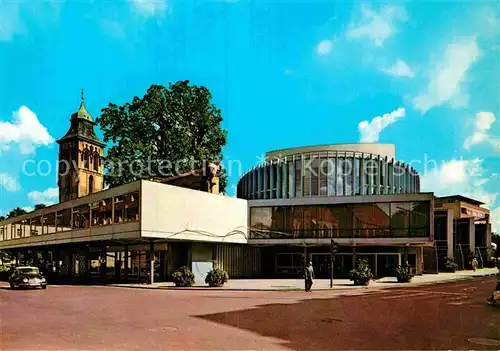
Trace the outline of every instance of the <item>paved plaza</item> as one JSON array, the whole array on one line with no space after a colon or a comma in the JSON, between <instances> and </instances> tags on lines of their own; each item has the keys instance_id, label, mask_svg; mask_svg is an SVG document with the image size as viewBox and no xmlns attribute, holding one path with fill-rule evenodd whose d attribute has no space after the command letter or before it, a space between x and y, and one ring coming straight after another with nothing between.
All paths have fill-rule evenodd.
<instances>
[{"instance_id":1,"label":"paved plaza","mask_svg":"<svg viewBox=\"0 0 500 351\"><path fill-rule=\"evenodd\" d=\"M403 349L421 350L426 349L487 349L496 350L500 348L500 308L487 305L484 300L493 290L497 278L490 276L443 284L375 289L318 291L311 293L300 291L262 291L143 289L132 289L104 286L49 286L48 290L12 291L4 283L0 292L1 350L233 350L324 350L341 349L364 350Z\"/></svg>"}]
</instances>

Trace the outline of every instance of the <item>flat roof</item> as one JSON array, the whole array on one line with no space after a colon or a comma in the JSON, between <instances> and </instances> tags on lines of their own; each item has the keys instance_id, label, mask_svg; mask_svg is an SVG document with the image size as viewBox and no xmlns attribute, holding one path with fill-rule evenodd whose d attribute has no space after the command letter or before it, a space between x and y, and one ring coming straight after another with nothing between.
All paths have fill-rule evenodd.
<instances>
[{"instance_id":1,"label":"flat roof","mask_svg":"<svg viewBox=\"0 0 500 351\"><path fill-rule=\"evenodd\" d=\"M314 145L288 148L270 151L266 152L266 157L270 158L283 157L289 156L294 154L324 152L325 151L340 151L364 153L378 155L382 157L388 157L388 159L395 159L395 144L385 143L340 143L336 144L330 144Z\"/></svg>"},{"instance_id":2,"label":"flat roof","mask_svg":"<svg viewBox=\"0 0 500 351\"><path fill-rule=\"evenodd\" d=\"M485 203L484 202L460 195L452 195L450 196L436 197L436 199L441 200L454 200L458 201L467 202L476 205L482 205Z\"/></svg>"}]
</instances>

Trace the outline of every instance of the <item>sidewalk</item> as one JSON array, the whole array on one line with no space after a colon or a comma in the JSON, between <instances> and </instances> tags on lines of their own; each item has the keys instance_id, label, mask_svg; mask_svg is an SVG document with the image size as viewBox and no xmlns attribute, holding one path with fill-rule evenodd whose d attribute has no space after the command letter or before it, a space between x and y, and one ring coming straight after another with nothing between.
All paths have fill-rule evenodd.
<instances>
[{"instance_id":1,"label":"sidewalk","mask_svg":"<svg viewBox=\"0 0 500 351\"><path fill-rule=\"evenodd\" d=\"M359 286L354 286L352 281L345 279L335 279L333 283L333 288L330 288L330 280L326 279L318 279L314 281L313 290L336 290L377 288L377 289L393 287L409 287L434 284L443 283L494 275L498 273L497 268L485 268L474 271L460 271L452 273L427 274L419 276L415 276L410 283L398 283L395 277L388 277L370 282L369 287ZM245 291L269 291L292 290L304 290L304 283L303 279L230 279L223 287L217 288L211 288L206 285L196 286L188 288L176 288L172 282L155 283L150 285L144 284L110 284L109 286L133 288L152 289L166 289L179 290L183 289L192 290L229 290L236 291L240 290Z\"/></svg>"}]
</instances>

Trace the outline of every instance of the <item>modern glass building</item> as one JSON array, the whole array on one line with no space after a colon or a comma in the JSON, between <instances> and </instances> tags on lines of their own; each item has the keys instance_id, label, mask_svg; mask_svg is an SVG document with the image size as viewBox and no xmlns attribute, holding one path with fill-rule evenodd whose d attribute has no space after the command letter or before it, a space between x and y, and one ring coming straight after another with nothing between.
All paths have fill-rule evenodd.
<instances>
[{"instance_id":1,"label":"modern glass building","mask_svg":"<svg viewBox=\"0 0 500 351\"><path fill-rule=\"evenodd\" d=\"M393 275L397 265L408 260L417 274L423 272L423 248L433 245L433 220L434 197L432 193L420 193L420 177L414 169L395 159L395 147L391 144L361 144L324 145L278 150L266 154L266 162L245 174L237 185L237 196L248 200L249 210L249 233L248 244L261 247L263 276L297 275L308 260L312 262L319 277L328 277L330 273L330 247L332 239L340 246L334 269L334 276L345 277L354 266L357 258L362 257L367 258L376 276Z\"/></svg>"},{"instance_id":2,"label":"modern glass building","mask_svg":"<svg viewBox=\"0 0 500 351\"><path fill-rule=\"evenodd\" d=\"M262 199L293 198L315 196L351 196L389 194L416 193L420 192L420 179L415 169L395 159L394 146L389 144L336 144L274 151L267 154L266 162L251 170L242 177L237 187L238 197L246 199Z\"/></svg>"}]
</instances>

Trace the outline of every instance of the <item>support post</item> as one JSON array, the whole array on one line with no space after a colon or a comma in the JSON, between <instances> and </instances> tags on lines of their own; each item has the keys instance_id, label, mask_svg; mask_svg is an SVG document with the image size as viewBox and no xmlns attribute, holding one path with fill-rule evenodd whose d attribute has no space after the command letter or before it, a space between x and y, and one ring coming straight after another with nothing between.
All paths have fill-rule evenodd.
<instances>
[{"instance_id":1,"label":"support post","mask_svg":"<svg viewBox=\"0 0 500 351\"><path fill-rule=\"evenodd\" d=\"M154 261L154 243L152 243L150 244L149 255L149 277L148 284L153 284L154 282Z\"/></svg>"},{"instance_id":2,"label":"support post","mask_svg":"<svg viewBox=\"0 0 500 351\"><path fill-rule=\"evenodd\" d=\"M129 256L128 245L125 245L124 250L124 275L125 281L128 281L129 275L129 265L128 267L129 260Z\"/></svg>"}]
</instances>

